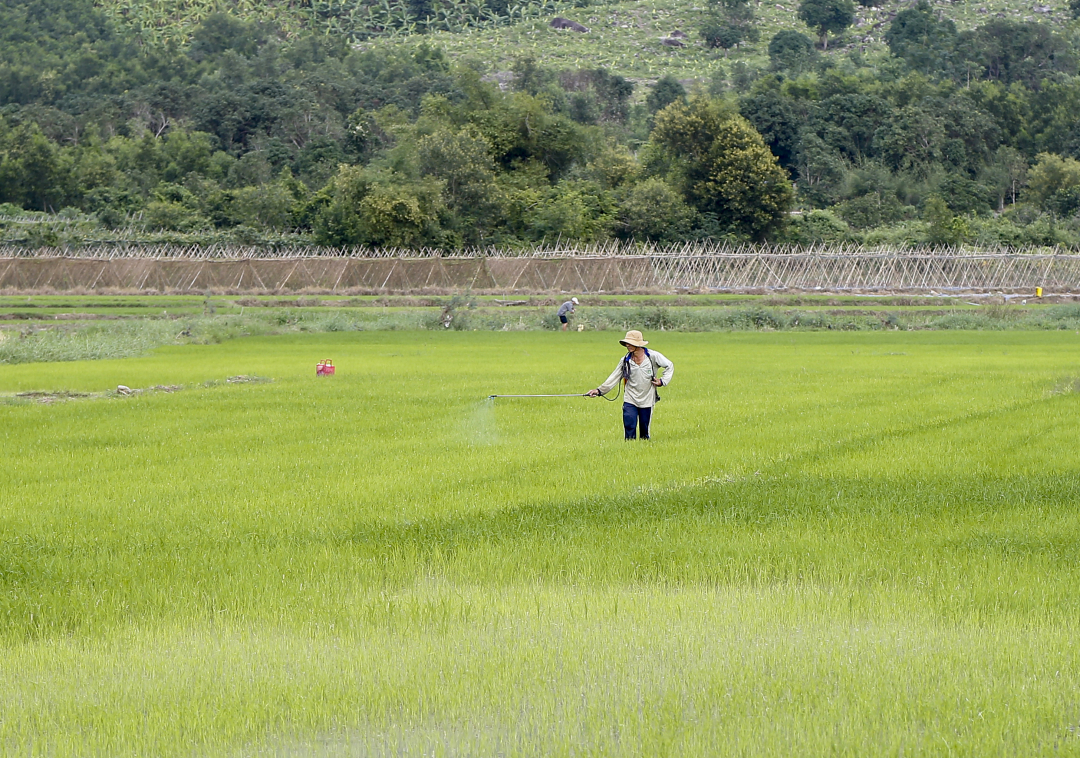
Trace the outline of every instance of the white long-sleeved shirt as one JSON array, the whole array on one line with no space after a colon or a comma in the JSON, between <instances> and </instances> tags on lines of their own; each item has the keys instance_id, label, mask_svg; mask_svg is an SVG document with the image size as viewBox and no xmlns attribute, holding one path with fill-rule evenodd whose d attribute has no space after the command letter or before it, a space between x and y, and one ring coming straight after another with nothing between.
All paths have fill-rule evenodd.
<instances>
[{"instance_id":1,"label":"white long-sleeved shirt","mask_svg":"<svg viewBox=\"0 0 1080 758\"><path fill-rule=\"evenodd\" d=\"M652 362L647 355L640 365L629 359L630 375L624 390L624 401L641 408L650 408L656 403L657 389L652 383L654 376ZM660 371L661 386L668 386L673 376L675 365L658 351L650 350L649 353L655 361ZM611 374L598 388L601 394L605 394L616 386L622 378L624 356Z\"/></svg>"}]
</instances>

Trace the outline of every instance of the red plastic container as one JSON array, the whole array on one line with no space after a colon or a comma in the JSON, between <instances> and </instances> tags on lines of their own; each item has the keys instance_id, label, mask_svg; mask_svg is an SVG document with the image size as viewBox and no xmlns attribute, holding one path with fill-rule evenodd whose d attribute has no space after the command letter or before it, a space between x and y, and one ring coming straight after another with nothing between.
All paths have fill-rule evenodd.
<instances>
[{"instance_id":1,"label":"red plastic container","mask_svg":"<svg viewBox=\"0 0 1080 758\"><path fill-rule=\"evenodd\" d=\"M335 373L335 369L332 360L323 360L318 363L316 369L316 376L333 376Z\"/></svg>"}]
</instances>

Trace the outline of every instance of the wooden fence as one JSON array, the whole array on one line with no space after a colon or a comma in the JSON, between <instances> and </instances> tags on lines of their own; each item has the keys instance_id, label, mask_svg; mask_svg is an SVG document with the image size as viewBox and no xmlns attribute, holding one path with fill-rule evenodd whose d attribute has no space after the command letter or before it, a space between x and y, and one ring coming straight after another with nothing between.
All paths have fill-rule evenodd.
<instances>
[{"instance_id":1,"label":"wooden fence","mask_svg":"<svg viewBox=\"0 0 1080 758\"><path fill-rule=\"evenodd\" d=\"M369 293L459 291L518 293L539 292L732 291L748 290L903 291L955 290L989 292L1042 288L1054 292L1080 291L1080 254L1059 252L998 252L954 251L796 250L755 248L724 251L641 251L589 254L576 250L514 256L421 254L386 256L322 254L241 255L242 251L224 250L212 255L200 250L182 254L158 250L155 255L57 251L53 254L12 255L0 248L0 292L102 292Z\"/></svg>"}]
</instances>

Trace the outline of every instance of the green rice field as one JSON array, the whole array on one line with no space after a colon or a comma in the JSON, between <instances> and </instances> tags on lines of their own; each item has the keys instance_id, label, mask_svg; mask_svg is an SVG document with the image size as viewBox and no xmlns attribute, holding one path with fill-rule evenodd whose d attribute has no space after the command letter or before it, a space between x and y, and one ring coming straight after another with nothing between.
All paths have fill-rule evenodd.
<instances>
[{"instance_id":1,"label":"green rice field","mask_svg":"<svg viewBox=\"0 0 1080 758\"><path fill-rule=\"evenodd\" d=\"M622 353L616 331L341 331L225 337L217 344L169 344L123 359L0 364L0 756L945 756L1080 755L1080 332L1062 328L1042 331L887 331L645 332L677 367L654 416L652 441L623 442L619 404L591 398L487 399L490 394L584 392L603 381ZM338 374L316 378L315 363L330 358Z\"/></svg>"}]
</instances>

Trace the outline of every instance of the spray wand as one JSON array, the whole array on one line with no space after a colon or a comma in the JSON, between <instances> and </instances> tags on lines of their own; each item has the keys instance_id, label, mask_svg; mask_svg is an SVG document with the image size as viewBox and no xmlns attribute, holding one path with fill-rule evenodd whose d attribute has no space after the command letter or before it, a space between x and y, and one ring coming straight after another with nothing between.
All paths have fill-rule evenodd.
<instances>
[{"instance_id":1,"label":"spray wand","mask_svg":"<svg viewBox=\"0 0 1080 758\"><path fill-rule=\"evenodd\" d=\"M500 398L536 398L559 397L584 397L588 396L588 393L571 393L567 394L497 394L489 395L487 399Z\"/></svg>"},{"instance_id":2,"label":"spray wand","mask_svg":"<svg viewBox=\"0 0 1080 758\"><path fill-rule=\"evenodd\" d=\"M566 394L497 394L489 395L487 399L502 398L541 398L564 397L590 397L589 393L568 393ZM600 397L611 402L619 398L622 388L620 382L619 390L613 397L609 398L604 395L597 395Z\"/></svg>"},{"instance_id":3,"label":"spray wand","mask_svg":"<svg viewBox=\"0 0 1080 758\"><path fill-rule=\"evenodd\" d=\"M502 398L540 398L563 397L590 397L590 393L567 393L565 394L497 394L489 395L487 399ZM623 391L623 387L625 383L625 378L618 383L618 390L614 396L608 397L602 394L597 396L612 403L619 398Z\"/></svg>"}]
</instances>

